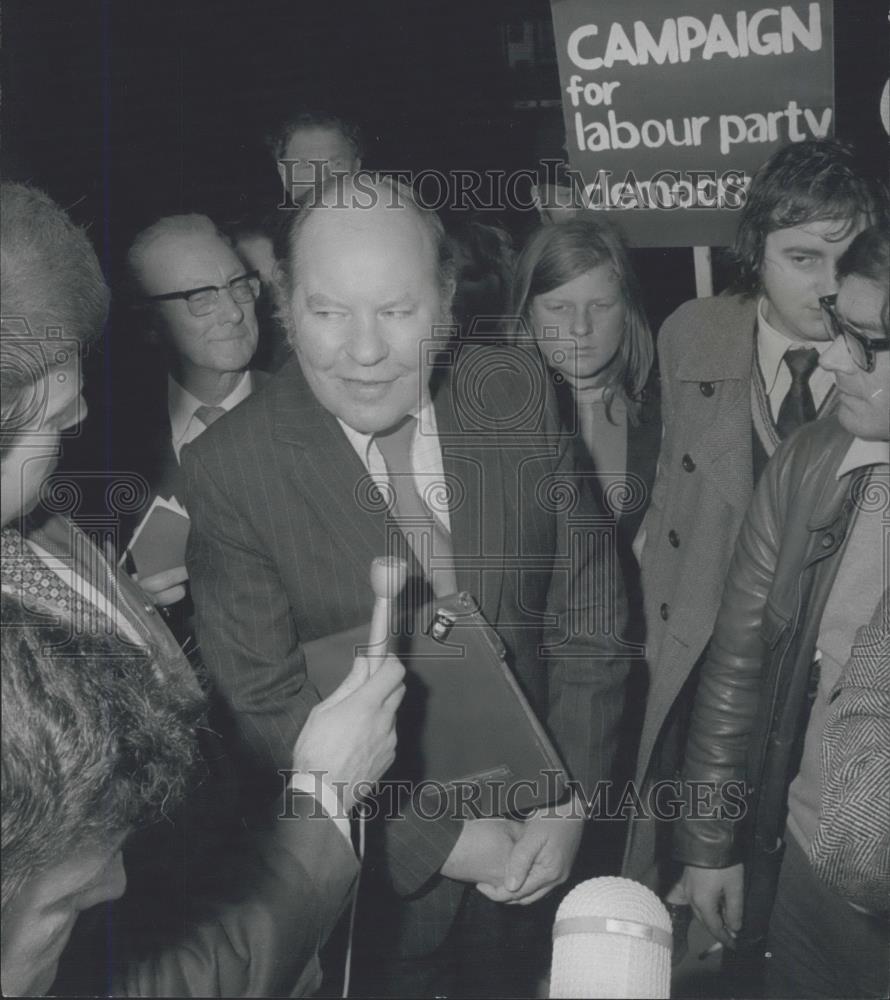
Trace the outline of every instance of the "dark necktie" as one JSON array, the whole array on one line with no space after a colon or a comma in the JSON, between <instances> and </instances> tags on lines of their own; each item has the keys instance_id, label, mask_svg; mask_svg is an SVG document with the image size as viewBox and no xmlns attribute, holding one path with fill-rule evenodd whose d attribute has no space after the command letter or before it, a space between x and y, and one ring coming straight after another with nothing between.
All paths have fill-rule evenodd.
<instances>
[{"instance_id":1,"label":"dark necktie","mask_svg":"<svg viewBox=\"0 0 890 1000\"><path fill-rule=\"evenodd\" d=\"M792 381L787 393L781 404L776 421L776 428L780 438L784 439L796 429L815 418L816 409L809 383L810 378L818 363L819 354L816 349L789 349L782 358L790 370Z\"/></svg>"},{"instance_id":2,"label":"dark necktie","mask_svg":"<svg viewBox=\"0 0 890 1000\"><path fill-rule=\"evenodd\" d=\"M416 418L409 416L392 430L374 437L386 465L394 500L393 510L398 526L414 553L436 596L443 597L455 593L457 589L450 534L441 524L417 492L411 459L411 449L415 434Z\"/></svg>"},{"instance_id":3,"label":"dark necktie","mask_svg":"<svg viewBox=\"0 0 890 1000\"><path fill-rule=\"evenodd\" d=\"M195 409L194 414L206 427L210 427L215 421L224 416L227 411L222 406L213 406L201 405Z\"/></svg>"}]
</instances>

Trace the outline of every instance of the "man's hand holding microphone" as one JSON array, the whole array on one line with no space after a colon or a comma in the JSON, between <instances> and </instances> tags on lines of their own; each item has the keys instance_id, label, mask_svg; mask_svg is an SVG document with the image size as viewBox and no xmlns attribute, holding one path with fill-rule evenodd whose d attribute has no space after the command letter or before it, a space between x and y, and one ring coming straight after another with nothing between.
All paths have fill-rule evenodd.
<instances>
[{"instance_id":1,"label":"man's hand holding microphone","mask_svg":"<svg viewBox=\"0 0 890 1000\"><path fill-rule=\"evenodd\" d=\"M382 557L374 560L371 569L371 584L375 594L375 603L370 628L367 655L357 655L349 674L332 694L312 709L294 747L293 768L295 772L321 774L324 781L338 792L341 810L348 813L356 803L356 786L367 786L379 780L394 762L397 742L395 723L396 712L405 694L404 680L405 670L399 660L388 652L392 604L404 586L408 567L403 559Z\"/></svg>"},{"instance_id":2,"label":"man's hand holding microphone","mask_svg":"<svg viewBox=\"0 0 890 1000\"><path fill-rule=\"evenodd\" d=\"M341 808L347 813L355 803L355 789L357 785L377 782L395 760L396 742L395 715L405 693L403 681L405 669L396 657L388 655L374 664L368 656L357 656L349 674L331 695L312 709L294 747L293 768L296 772L322 774L326 782L341 793Z\"/></svg>"}]
</instances>

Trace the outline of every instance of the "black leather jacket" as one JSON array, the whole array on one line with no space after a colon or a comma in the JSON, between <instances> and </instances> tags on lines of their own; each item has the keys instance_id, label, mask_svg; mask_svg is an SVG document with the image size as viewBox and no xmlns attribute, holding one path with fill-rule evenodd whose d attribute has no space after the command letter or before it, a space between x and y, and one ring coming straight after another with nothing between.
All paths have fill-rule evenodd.
<instances>
[{"instance_id":1,"label":"black leather jacket","mask_svg":"<svg viewBox=\"0 0 890 1000\"><path fill-rule=\"evenodd\" d=\"M787 789L798 768L808 709L812 667L821 619L841 558L858 501L871 473L866 469L838 479L835 473L854 439L832 416L807 426L782 444L762 476L737 542L697 694L686 751L684 779L721 783L742 780L747 784L747 814L741 822L725 819L683 820L674 837L674 857L683 864L715 868L760 858L775 858L767 884L777 873L787 809ZM756 870L745 869L749 892Z\"/></svg>"}]
</instances>

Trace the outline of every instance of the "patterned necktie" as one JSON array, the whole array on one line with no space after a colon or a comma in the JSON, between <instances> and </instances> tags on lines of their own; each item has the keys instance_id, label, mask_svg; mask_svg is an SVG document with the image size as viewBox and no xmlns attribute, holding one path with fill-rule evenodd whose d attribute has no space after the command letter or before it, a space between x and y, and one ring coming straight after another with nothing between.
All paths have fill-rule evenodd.
<instances>
[{"instance_id":1,"label":"patterned necktie","mask_svg":"<svg viewBox=\"0 0 890 1000\"><path fill-rule=\"evenodd\" d=\"M816 415L816 408L809 384L809 380L818 363L819 353L815 348L808 349L789 349L782 358L790 370L792 381L787 393L781 404L776 421L776 429L781 439L785 439L792 431L814 419Z\"/></svg>"},{"instance_id":2,"label":"patterned necktie","mask_svg":"<svg viewBox=\"0 0 890 1000\"><path fill-rule=\"evenodd\" d=\"M455 593L457 588L450 534L440 523L417 492L411 459L411 451L417 422L415 417L409 416L393 430L375 437L375 441L385 462L395 503L393 510L398 526L414 553L436 596L443 597Z\"/></svg>"},{"instance_id":3,"label":"patterned necktie","mask_svg":"<svg viewBox=\"0 0 890 1000\"><path fill-rule=\"evenodd\" d=\"M32 597L48 606L73 615L72 591L55 572L45 565L27 543L21 534L10 526L6 526L2 531L3 582L14 589L22 600Z\"/></svg>"},{"instance_id":4,"label":"patterned necktie","mask_svg":"<svg viewBox=\"0 0 890 1000\"><path fill-rule=\"evenodd\" d=\"M194 414L206 427L209 427L227 412L222 406L211 406L201 405L195 409Z\"/></svg>"}]
</instances>

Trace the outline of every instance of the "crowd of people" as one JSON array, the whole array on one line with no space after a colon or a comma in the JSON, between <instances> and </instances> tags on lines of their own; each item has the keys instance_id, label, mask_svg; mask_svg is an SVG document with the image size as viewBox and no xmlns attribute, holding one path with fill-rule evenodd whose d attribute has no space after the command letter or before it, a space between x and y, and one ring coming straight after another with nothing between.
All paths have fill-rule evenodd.
<instances>
[{"instance_id":1,"label":"crowd of people","mask_svg":"<svg viewBox=\"0 0 890 1000\"><path fill-rule=\"evenodd\" d=\"M449 228L400 179L363 172L361 130L329 113L298 113L268 140L289 205L231 231L198 213L161 217L133 238L120 286L109 290L89 238L48 195L24 183L2 183L2 990L7 995L221 996L339 994L345 963L358 996L534 996L543 988L554 909L567 888L594 874L623 874L656 890L670 910L677 961L693 918L724 948L725 993L782 997L883 996L888 990L890 847L890 217L887 192L837 140L796 142L776 152L755 175L739 218L734 289L682 305L653 338L631 252L610 219L589 210L546 214L520 247L496 224L474 217ZM397 657L359 654L342 666L347 678L325 699L307 677L307 647L372 620L370 564L387 553L406 559L409 580L398 600L403 612L467 591L499 638L513 677L572 780L563 796L520 814L466 815L446 807L431 816L411 789L389 816L357 818L399 757L399 733L424 722L403 699L413 680ZM81 520L62 514L68 479L57 471L64 439L84 431L83 357L104 336L111 294L161 376L140 387L138 411L113 422L103 517ZM642 804L615 821L590 808L603 785ZM664 791L688 806L671 812Z\"/></svg>"}]
</instances>

